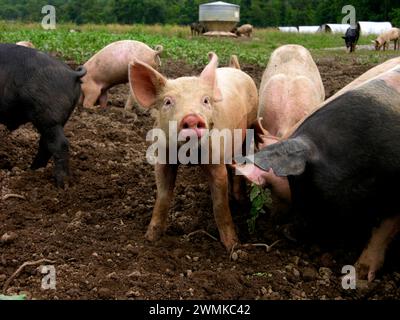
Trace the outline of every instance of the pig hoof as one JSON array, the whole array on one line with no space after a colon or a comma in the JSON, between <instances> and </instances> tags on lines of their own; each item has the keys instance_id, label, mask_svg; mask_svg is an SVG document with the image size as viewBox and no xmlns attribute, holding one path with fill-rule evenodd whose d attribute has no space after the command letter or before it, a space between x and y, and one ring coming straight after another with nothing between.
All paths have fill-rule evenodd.
<instances>
[{"instance_id":1,"label":"pig hoof","mask_svg":"<svg viewBox=\"0 0 400 320\"><path fill-rule=\"evenodd\" d=\"M162 228L160 227L149 227L146 233L145 237L148 241L153 242L160 240L164 232Z\"/></svg>"},{"instance_id":2,"label":"pig hoof","mask_svg":"<svg viewBox=\"0 0 400 320\"><path fill-rule=\"evenodd\" d=\"M357 279L364 280L368 280L368 282L372 282L375 280L377 272L380 268L380 264L375 261L367 261L367 259L364 259L360 258L360 260L355 264L357 275Z\"/></svg>"},{"instance_id":3,"label":"pig hoof","mask_svg":"<svg viewBox=\"0 0 400 320\"><path fill-rule=\"evenodd\" d=\"M239 243L239 242L236 237L228 240L222 240L222 242L227 250L227 252L231 253L238 247Z\"/></svg>"},{"instance_id":4,"label":"pig hoof","mask_svg":"<svg viewBox=\"0 0 400 320\"><path fill-rule=\"evenodd\" d=\"M376 271L375 271L369 266L361 263L357 263L356 265L357 275L357 279L362 280L368 280L368 282L373 282L375 279L376 275Z\"/></svg>"}]
</instances>

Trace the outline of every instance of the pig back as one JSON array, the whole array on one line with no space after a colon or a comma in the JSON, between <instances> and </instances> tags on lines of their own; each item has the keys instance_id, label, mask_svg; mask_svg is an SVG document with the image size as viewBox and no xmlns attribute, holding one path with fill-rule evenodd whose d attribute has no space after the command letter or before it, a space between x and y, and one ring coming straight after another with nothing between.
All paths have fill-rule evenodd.
<instances>
[{"instance_id":1,"label":"pig back","mask_svg":"<svg viewBox=\"0 0 400 320\"><path fill-rule=\"evenodd\" d=\"M88 71L87 77L98 83L112 86L118 84L126 83L129 81L128 76L128 65L135 60L138 60L146 63L156 68L156 58L157 52L145 44L144 43L132 40L125 40L113 43L107 46L91 58L85 65L85 67Z\"/></svg>"},{"instance_id":2,"label":"pig back","mask_svg":"<svg viewBox=\"0 0 400 320\"><path fill-rule=\"evenodd\" d=\"M258 113L258 117L263 118L262 123L264 127L274 135L281 136L317 106L325 100L325 91L319 71L310 53L303 47L295 45L287 45L276 50L272 55L266 70L265 70L260 88L260 104Z\"/></svg>"},{"instance_id":3,"label":"pig back","mask_svg":"<svg viewBox=\"0 0 400 320\"><path fill-rule=\"evenodd\" d=\"M258 103L258 95L257 88L252 78L245 73L243 71L231 68L221 68L217 70L217 82L222 94L222 100L213 106L213 118L214 128L220 130L228 129L232 134L232 138L235 129L239 129L242 130L242 140L240 141L236 140L232 150L241 150L242 144L246 137L246 129L250 128L256 119ZM225 149L225 156L228 157L232 155L229 150ZM224 148L222 142L220 147Z\"/></svg>"},{"instance_id":4,"label":"pig back","mask_svg":"<svg viewBox=\"0 0 400 320\"><path fill-rule=\"evenodd\" d=\"M258 103L258 95L257 88L252 78L241 70L230 68L219 68L217 71L217 82L222 94L223 100L215 105L214 120L215 127L219 129L230 129L249 128L256 119Z\"/></svg>"}]
</instances>

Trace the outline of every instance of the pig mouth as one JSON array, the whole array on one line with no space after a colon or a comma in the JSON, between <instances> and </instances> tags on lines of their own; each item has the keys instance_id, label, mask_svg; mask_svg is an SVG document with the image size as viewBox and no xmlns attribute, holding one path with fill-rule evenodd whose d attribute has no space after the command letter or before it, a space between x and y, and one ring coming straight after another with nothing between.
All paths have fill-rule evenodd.
<instances>
[{"instance_id":1,"label":"pig mouth","mask_svg":"<svg viewBox=\"0 0 400 320\"><path fill-rule=\"evenodd\" d=\"M204 137L208 131L207 129L203 128L192 128L188 129L182 129L179 133L179 138L182 138L179 140L186 138L186 142L194 138L200 139Z\"/></svg>"}]
</instances>

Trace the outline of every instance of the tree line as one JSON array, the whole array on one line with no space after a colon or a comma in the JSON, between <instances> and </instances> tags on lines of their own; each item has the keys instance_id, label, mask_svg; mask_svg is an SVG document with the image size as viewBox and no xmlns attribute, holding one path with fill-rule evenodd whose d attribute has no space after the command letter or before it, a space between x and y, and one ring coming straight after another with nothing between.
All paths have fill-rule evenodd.
<instances>
[{"instance_id":1,"label":"tree line","mask_svg":"<svg viewBox=\"0 0 400 320\"><path fill-rule=\"evenodd\" d=\"M55 5L57 12L57 22L73 22L79 24L89 23L104 24L114 23L127 24L139 23L148 24L175 24L186 25L198 20L198 10L199 4L210 2L202 0L46 0L0 0L0 20L17 20L33 22L42 20L41 8L46 4ZM250 23L258 27L294 26L305 25L320 25L324 23L340 23L343 17L342 10L343 6L350 4L356 8L358 21L389 21L400 27L400 0L229 0L227 1L241 6L241 23Z\"/></svg>"}]
</instances>

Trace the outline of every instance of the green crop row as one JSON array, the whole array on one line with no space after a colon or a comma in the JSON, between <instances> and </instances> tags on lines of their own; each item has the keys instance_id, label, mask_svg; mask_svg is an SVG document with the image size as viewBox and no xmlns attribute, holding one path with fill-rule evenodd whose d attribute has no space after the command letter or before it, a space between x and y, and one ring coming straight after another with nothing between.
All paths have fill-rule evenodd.
<instances>
[{"instance_id":1,"label":"green crop row","mask_svg":"<svg viewBox=\"0 0 400 320\"><path fill-rule=\"evenodd\" d=\"M0 22L0 42L7 43L12 43L25 40L33 42L38 49L55 53L65 59L73 60L79 63L83 63L102 48L112 42L120 40L129 39L141 41L153 47L161 43L166 50L162 57L178 60L182 60L193 65L203 65L207 60L207 53L214 50L223 62L227 62L231 54L236 54L242 63L246 63L265 66L269 56L273 50L284 44L300 44L314 51L320 51L327 48L343 47L344 43L339 34L292 34L284 33L271 29L257 29L252 40L246 38L236 39L198 37L192 38L188 27L166 25L166 26L157 25L153 26L137 25L130 26L114 25L88 25L78 26L71 24L58 25L56 30L45 31L37 24L25 24ZM361 39L361 44L368 44L372 37Z\"/></svg>"}]
</instances>

